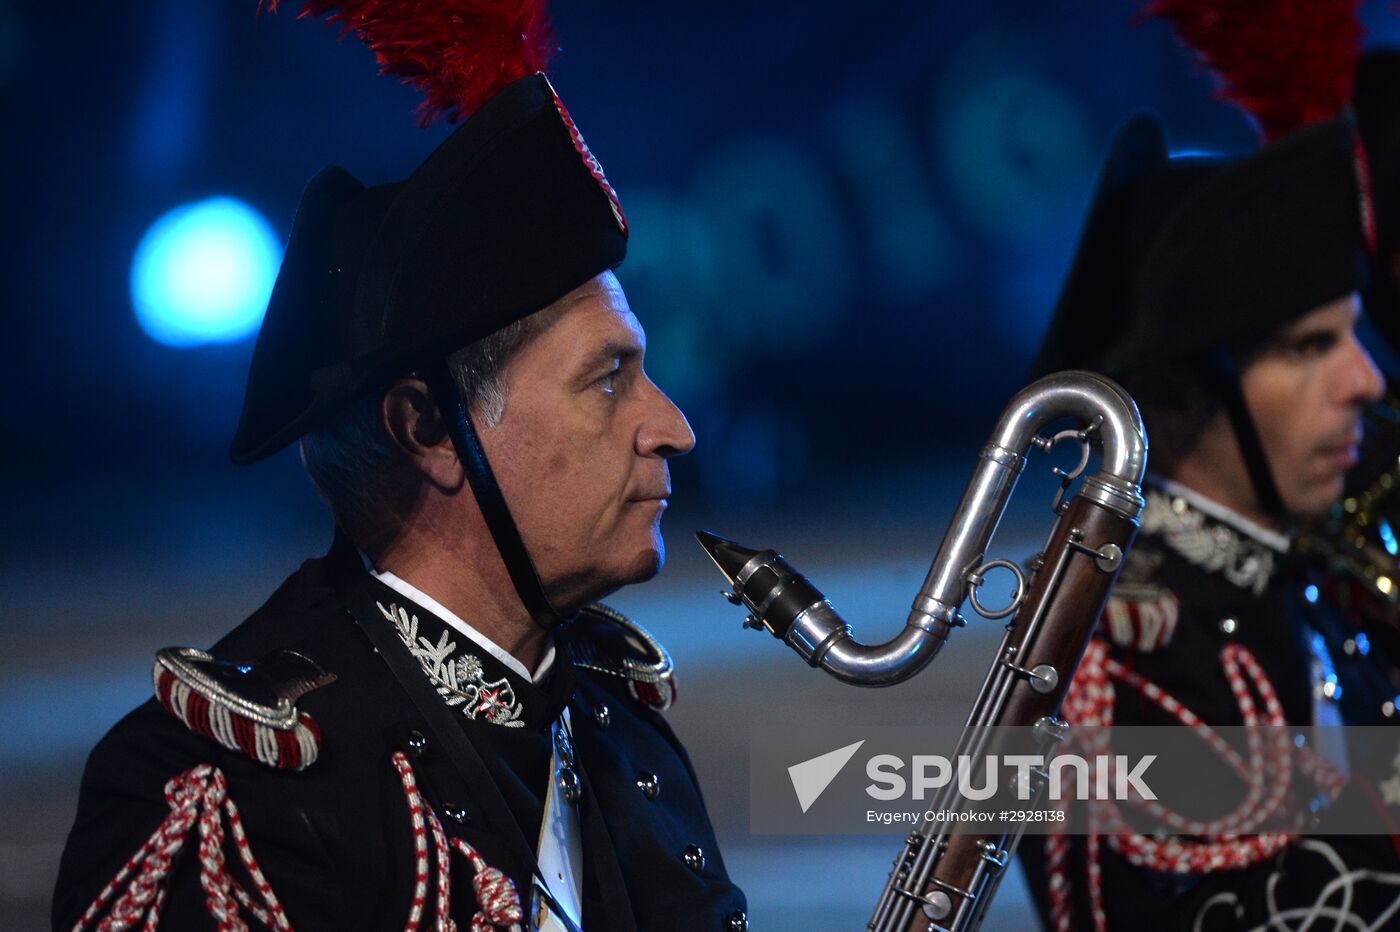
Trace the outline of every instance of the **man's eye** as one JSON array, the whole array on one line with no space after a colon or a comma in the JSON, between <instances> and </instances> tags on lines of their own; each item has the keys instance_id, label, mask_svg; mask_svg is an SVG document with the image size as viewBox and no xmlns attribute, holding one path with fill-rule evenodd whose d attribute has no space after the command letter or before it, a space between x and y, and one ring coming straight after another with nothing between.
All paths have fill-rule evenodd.
<instances>
[{"instance_id":1,"label":"man's eye","mask_svg":"<svg viewBox=\"0 0 1400 932\"><path fill-rule=\"evenodd\" d=\"M1320 356L1328 352L1336 345L1337 339L1334 334L1326 333L1318 333L1303 336L1288 343L1286 348L1291 354L1304 357L1313 357Z\"/></svg>"},{"instance_id":2,"label":"man's eye","mask_svg":"<svg viewBox=\"0 0 1400 932\"><path fill-rule=\"evenodd\" d=\"M617 380L620 373L620 369L613 369L596 381L595 384L606 394L615 394L617 387Z\"/></svg>"}]
</instances>

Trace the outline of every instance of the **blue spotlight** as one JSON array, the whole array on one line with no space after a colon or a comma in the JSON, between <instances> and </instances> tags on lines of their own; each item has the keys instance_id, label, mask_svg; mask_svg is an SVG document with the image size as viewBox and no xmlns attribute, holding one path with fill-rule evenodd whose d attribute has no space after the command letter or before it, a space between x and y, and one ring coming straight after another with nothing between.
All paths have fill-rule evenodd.
<instances>
[{"instance_id":1,"label":"blue spotlight","mask_svg":"<svg viewBox=\"0 0 1400 932\"><path fill-rule=\"evenodd\" d=\"M159 343L176 347L238 341L255 332L260 325L281 259L281 244L267 221L256 210L233 198L217 197L172 209L156 221L141 240L134 257L131 275L131 295L136 317L145 333Z\"/></svg>"}]
</instances>

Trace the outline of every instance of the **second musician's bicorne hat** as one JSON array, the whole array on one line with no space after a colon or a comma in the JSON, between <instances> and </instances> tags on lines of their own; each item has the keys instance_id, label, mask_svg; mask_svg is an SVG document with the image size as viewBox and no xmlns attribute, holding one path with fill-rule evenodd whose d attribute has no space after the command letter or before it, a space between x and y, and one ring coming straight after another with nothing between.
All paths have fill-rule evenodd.
<instances>
[{"instance_id":1,"label":"second musician's bicorne hat","mask_svg":"<svg viewBox=\"0 0 1400 932\"><path fill-rule=\"evenodd\" d=\"M1265 145L1247 157L1173 155L1161 122L1147 113L1132 117L1118 130L1095 190L1076 254L1035 367L1038 373L1078 364L1117 376L1155 366L1182 364L1219 349L1245 354L1280 326L1325 303L1361 289L1367 280L1366 255L1374 235L1365 161L1348 114L1361 35L1352 0L1267 5L1233 0L1150 0L1144 12L1170 21L1178 35L1221 80L1220 95L1240 107L1255 123Z\"/></svg>"},{"instance_id":2,"label":"second musician's bicorne hat","mask_svg":"<svg viewBox=\"0 0 1400 932\"><path fill-rule=\"evenodd\" d=\"M1138 385L1166 369L1187 367L1215 389L1224 404L1263 508L1281 517L1285 512L1240 389L1238 370L1279 328L1317 308L1365 288L1375 233L1365 160L1348 111L1361 34L1352 2L1265 5L1217 0L1152 0L1146 12L1171 20L1178 34L1223 80L1221 94L1253 116L1265 144L1247 157L1172 155L1164 126L1150 113L1133 116L1119 129L1102 170L1071 266L1033 369L1037 375L1068 368L1086 368Z\"/></svg>"},{"instance_id":3,"label":"second musician's bicorne hat","mask_svg":"<svg viewBox=\"0 0 1400 932\"><path fill-rule=\"evenodd\" d=\"M1245 355L1277 328L1319 306L1360 289L1366 282L1366 241L1353 131L1347 119L1336 119L1308 127L1241 159L1171 154L1165 128L1156 116L1144 112L1129 118L1117 132L1101 172L1076 253L1035 366L1038 375L1066 368L1089 368L1117 378L1148 369L1197 361L1218 348Z\"/></svg>"}]
</instances>

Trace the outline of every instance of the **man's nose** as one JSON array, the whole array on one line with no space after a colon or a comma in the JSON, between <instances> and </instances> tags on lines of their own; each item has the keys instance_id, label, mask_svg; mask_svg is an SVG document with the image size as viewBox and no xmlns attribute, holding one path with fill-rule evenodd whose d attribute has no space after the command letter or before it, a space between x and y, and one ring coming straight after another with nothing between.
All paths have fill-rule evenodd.
<instances>
[{"instance_id":1,"label":"man's nose","mask_svg":"<svg viewBox=\"0 0 1400 932\"><path fill-rule=\"evenodd\" d=\"M1353 333L1349 340L1351 349L1339 369L1340 393L1343 404L1367 405L1380 400L1385 395L1386 381L1370 354Z\"/></svg>"},{"instance_id":2,"label":"man's nose","mask_svg":"<svg viewBox=\"0 0 1400 932\"><path fill-rule=\"evenodd\" d=\"M682 455L691 451L695 447L696 438L685 416L670 398L648 378L647 385L650 391L647 414L637 434L636 445L637 453L642 456L659 456L665 458Z\"/></svg>"}]
</instances>

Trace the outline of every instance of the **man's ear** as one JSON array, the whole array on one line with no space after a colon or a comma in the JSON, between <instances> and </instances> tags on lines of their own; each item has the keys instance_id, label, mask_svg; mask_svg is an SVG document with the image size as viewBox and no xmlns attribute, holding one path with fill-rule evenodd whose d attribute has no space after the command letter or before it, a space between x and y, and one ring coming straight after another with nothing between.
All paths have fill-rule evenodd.
<instances>
[{"instance_id":1,"label":"man's ear","mask_svg":"<svg viewBox=\"0 0 1400 932\"><path fill-rule=\"evenodd\" d=\"M440 489L454 490L460 487L464 478L457 455L437 406L424 383L416 378L404 378L391 383L381 397L380 410L381 424L395 446L422 475Z\"/></svg>"}]
</instances>

